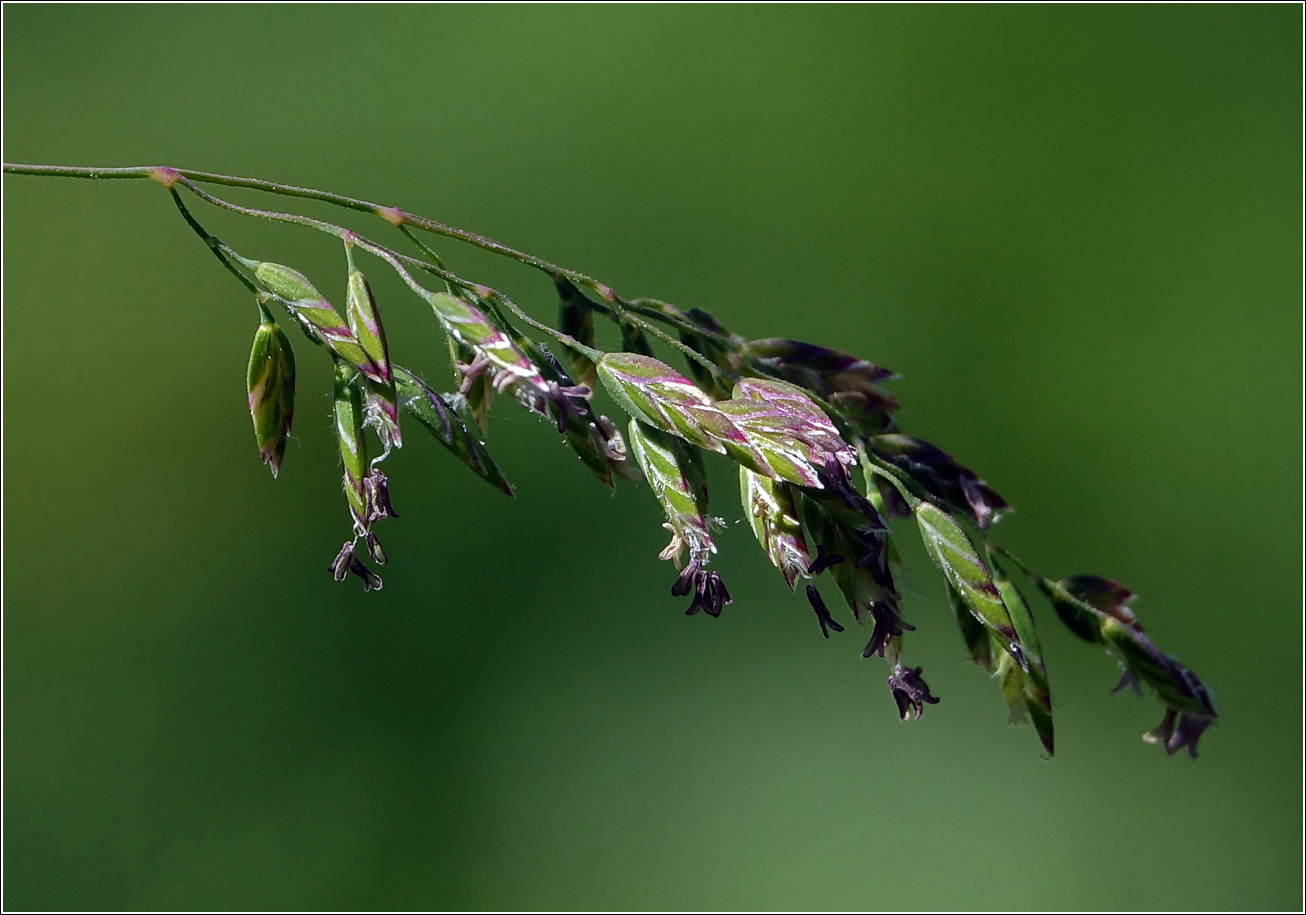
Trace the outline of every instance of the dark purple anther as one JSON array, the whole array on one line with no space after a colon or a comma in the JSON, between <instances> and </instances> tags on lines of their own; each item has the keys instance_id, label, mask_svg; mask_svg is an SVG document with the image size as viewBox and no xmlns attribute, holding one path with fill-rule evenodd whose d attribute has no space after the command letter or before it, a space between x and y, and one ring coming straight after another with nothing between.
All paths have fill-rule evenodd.
<instances>
[{"instance_id":1,"label":"dark purple anther","mask_svg":"<svg viewBox=\"0 0 1306 915\"><path fill-rule=\"evenodd\" d=\"M875 622L871 638L862 652L864 659L876 655L883 657L888 644L892 638L902 635L906 631L915 631L915 626L905 623L890 604L882 601L871 602L870 611Z\"/></svg>"},{"instance_id":2,"label":"dark purple anther","mask_svg":"<svg viewBox=\"0 0 1306 915\"><path fill-rule=\"evenodd\" d=\"M469 394L475 380L492 367L492 363L483 353L477 353L470 364L455 362L455 368L464 375L458 392L465 396Z\"/></svg>"},{"instance_id":3,"label":"dark purple anther","mask_svg":"<svg viewBox=\"0 0 1306 915\"><path fill-rule=\"evenodd\" d=\"M1110 691L1113 693L1119 693L1127 688L1131 688L1135 694L1141 696L1142 694L1139 678L1129 669L1123 667L1119 684Z\"/></svg>"},{"instance_id":4,"label":"dark purple anther","mask_svg":"<svg viewBox=\"0 0 1306 915\"><path fill-rule=\"evenodd\" d=\"M672 596L680 597L688 595L692 590L695 596L685 615L691 616L703 611L712 617L719 617L724 606L734 602L717 572L707 572L703 570L703 562L695 559L683 570L672 588Z\"/></svg>"},{"instance_id":5,"label":"dark purple anther","mask_svg":"<svg viewBox=\"0 0 1306 915\"><path fill-rule=\"evenodd\" d=\"M379 564L386 564L387 560L386 554L381 544L375 534L371 531L367 531L364 536L369 554L373 560Z\"/></svg>"},{"instance_id":6,"label":"dark purple anther","mask_svg":"<svg viewBox=\"0 0 1306 915\"><path fill-rule=\"evenodd\" d=\"M814 585L808 584L806 588L806 595L820 623L824 637L829 639L829 630L832 629L837 632L843 632L844 628L832 618L819 592Z\"/></svg>"},{"instance_id":7,"label":"dark purple anther","mask_svg":"<svg viewBox=\"0 0 1306 915\"><path fill-rule=\"evenodd\" d=\"M1173 708L1167 708L1163 721L1157 727L1143 735L1143 739L1149 743L1159 743L1166 747L1173 736L1178 712Z\"/></svg>"},{"instance_id":8,"label":"dark purple anther","mask_svg":"<svg viewBox=\"0 0 1306 915\"><path fill-rule=\"evenodd\" d=\"M1210 725L1213 719L1204 715L1187 713L1180 714L1172 707L1167 710L1162 722L1158 727L1145 734L1143 739L1149 743L1159 743L1163 745L1168 755L1172 755L1185 746L1191 758L1197 758L1197 742L1201 735Z\"/></svg>"},{"instance_id":9,"label":"dark purple anther","mask_svg":"<svg viewBox=\"0 0 1306 915\"><path fill-rule=\"evenodd\" d=\"M361 561L354 557L350 564L349 571L354 574L360 577L363 581L365 591L376 590L380 590L383 585L382 579L364 565Z\"/></svg>"},{"instance_id":10,"label":"dark purple anther","mask_svg":"<svg viewBox=\"0 0 1306 915\"><path fill-rule=\"evenodd\" d=\"M548 386L548 395L555 407L557 415L558 433L565 433L571 416L582 418L586 415L587 410L572 403L570 398L575 397L583 400L589 397L591 392L587 386L581 385L564 386L555 381L549 381Z\"/></svg>"},{"instance_id":11,"label":"dark purple anther","mask_svg":"<svg viewBox=\"0 0 1306 915\"><path fill-rule=\"evenodd\" d=\"M1202 734L1212 722L1211 718L1205 716L1185 713L1180 716L1178 726L1166 745L1167 754L1174 754L1182 747L1186 747L1191 758L1197 758L1197 743Z\"/></svg>"},{"instance_id":12,"label":"dark purple anther","mask_svg":"<svg viewBox=\"0 0 1306 915\"><path fill-rule=\"evenodd\" d=\"M702 560L693 560L681 572L671 588L671 597L682 597L688 595L695 586L695 581L703 565Z\"/></svg>"},{"instance_id":13,"label":"dark purple anther","mask_svg":"<svg viewBox=\"0 0 1306 915\"><path fill-rule=\"evenodd\" d=\"M363 580L365 591L382 589L383 584L382 579L363 564L354 553L354 540L346 542L332 563L329 568L337 582L343 581L348 573L353 573Z\"/></svg>"},{"instance_id":14,"label":"dark purple anther","mask_svg":"<svg viewBox=\"0 0 1306 915\"><path fill-rule=\"evenodd\" d=\"M716 571L708 573L700 573L697 582L695 599L685 615L694 615L700 609L706 612L709 616L715 618L720 616L723 606L733 601Z\"/></svg>"},{"instance_id":15,"label":"dark purple anther","mask_svg":"<svg viewBox=\"0 0 1306 915\"><path fill-rule=\"evenodd\" d=\"M923 711L923 704L937 704L940 700L931 694L928 687L921 677L922 667L909 669L896 665L887 680L902 720L906 721L911 717L919 718Z\"/></svg>"},{"instance_id":16,"label":"dark purple anther","mask_svg":"<svg viewBox=\"0 0 1306 915\"><path fill-rule=\"evenodd\" d=\"M329 567L329 569L332 573L335 581L339 582L343 581L349 570L349 560L353 557L354 541L350 540L345 542L343 546Z\"/></svg>"},{"instance_id":17,"label":"dark purple anther","mask_svg":"<svg viewBox=\"0 0 1306 915\"><path fill-rule=\"evenodd\" d=\"M816 558L812 561L807 570L808 574L814 577L817 576L830 567L844 562L844 557L839 554L830 555L826 553L824 546L818 544Z\"/></svg>"},{"instance_id":18,"label":"dark purple anther","mask_svg":"<svg viewBox=\"0 0 1306 915\"><path fill-rule=\"evenodd\" d=\"M388 481L385 475L378 469L373 469L364 480L364 486L367 508L366 519L369 523L382 518L398 518L397 512L393 509L388 492Z\"/></svg>"}]
</instances>

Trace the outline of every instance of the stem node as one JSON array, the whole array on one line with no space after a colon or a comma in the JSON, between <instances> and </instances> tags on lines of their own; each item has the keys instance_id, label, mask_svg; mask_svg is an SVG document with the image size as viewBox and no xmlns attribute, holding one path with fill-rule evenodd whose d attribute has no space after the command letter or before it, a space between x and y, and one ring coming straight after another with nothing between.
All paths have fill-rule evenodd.
<instances>
[{"instance_id":1,"label":"stem node","mask_svg":"<svg viewBox=\"0 0 1306 915\"><path fill-rule=\"evenodd\" d=\"M170 189L182 177L179 171L170 167L155 167L150 170L149 177L153 180L157 181Z\"/></svg>"}]
</instances>

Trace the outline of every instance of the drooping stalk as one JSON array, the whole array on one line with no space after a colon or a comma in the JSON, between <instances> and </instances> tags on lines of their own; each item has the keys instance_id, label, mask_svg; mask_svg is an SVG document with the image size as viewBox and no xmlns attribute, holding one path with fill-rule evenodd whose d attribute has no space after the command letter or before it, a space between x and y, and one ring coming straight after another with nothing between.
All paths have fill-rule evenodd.
<instances>
[{"instance_id":1,"label":"drooping stalk","mask_svg":"<svg viewBox=\"0 0 1306 915\"><path fill-rule=\"evenodd\" d=\"M605 485L622 478L649 483L673 538L662 558L690 557L670 590L675 597L694 595L688 612L718 616L732 600L718 573L704 568L715 552L702 455L713 451L737 464L743 509L763 550L793 590L801 577L824 637L843 632L814 582L827 572L844 598L854 622L872 629L863 657L878 655L889 663L888 687L904 721L937 702L917 667L904 663L904 636L916 628L901 617L892 518L911 518L942 578L969 657L999 679L1012 720L1031 718L1049 756L1053 750L1052 708L1046 663L1028 606L998 559L1028 576L1072 633L1117 657L1123 673L1117 691L1149 685L1167 708L1161 725L1143 736L1172 754L1183 748L1195 757L1198 738L1218 717L1211 692L1192 671L1158 649L1131 609L1133 593L1117 582L1088 574L1055 580L1039 576L988 535L1010 508L993 487L942 449L897 430L897 399L880 386L897 375L867 360L800 341L772 338L747 341L698 308L686 310L652 298L623 298L605 283L490 239L400 209L315 189L193 170L163 167L99 168L4 164L5 173L100 179L148 179L164 184L185 222L256 300L260 320L247 370L248 403L261 459L279 473L293 416L296 358L267 306L277 301L311 341L326 348L333 363L335 418L351 532L329 568L337 580L358 575L367 591L383 587L358 550L378 564L387 562L373 525L396 517L380 462L403 444L399 416L413 418L474 472L509 496L514 492L478 437L495 394L507 395L555 425L564 442ZM301 272L241 254L206 230L183 200L179 187L231 213L324 232L345 244L347 275L344 315ZM444 395L391 360L380 308L352 253L356 249L384 260L432 310L449 342L458 390ZM542 271L554 280L561 304L562 330L534 318L502 292L458 275L413 229L456 240ZM235 204L204 189L201 184L233 187L322 202L378 217L398 230L422 255L405 254L344 226L302 215ZM629 439L591 403L597 381L630 416ZM612 320L621 330L622 352L607 352L594 345L593 314ZM649 335L686 357L690 378L654 356ZM563 360L517 328L518 322L564 346ZM444 291L426 289L414 273L441 279ZM380 439L380 454L366 440L369 433Z\"/></svg>"}]
</instances>

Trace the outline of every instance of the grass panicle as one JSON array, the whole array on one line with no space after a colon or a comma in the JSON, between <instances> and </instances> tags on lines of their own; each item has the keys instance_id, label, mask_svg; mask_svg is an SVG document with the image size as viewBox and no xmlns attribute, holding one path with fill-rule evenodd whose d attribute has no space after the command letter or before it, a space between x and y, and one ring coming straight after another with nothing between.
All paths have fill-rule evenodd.
<instances>
[{"instance_id":1,"label":"grass panicle","mask_svg":"<svg viewBox=\"0 0 1306 915\"><path fill-rule=\"evenodd\" d=\"M911 519L943 581L943 590L969 657L997 681L1012 722L1030 721L1047 755L1054 752L1053 712L1048 671L1031 609L1007 568L1028 578L1072 633L1117 658L1122 672L1116 691L1151 689L1165 707L1163 721L1143 739L1195 757L1199 737L1219 718L1211 692L1191 670L1158 648L1132 611L1133 594L1122 584L1095 575L1043 578L990 538L991 528L1012 510L993 486L942 449L897 428L898 399L884 387L899 376L877 363L818 345L785 338L745 339L702 310L644 298L625 299L607 284L504 245L393 207L274 182L162 167L107 169L5 164L6 173L68 177L146 179L164 184L188 225L257 300L260 318L246 375L257 453L276 475L281 471L295 406L295 356L270 307L277 304L334 365L333 403L350 533L328 567L337 582L355 575L367 591L383 587L370 565L388 560L373 528L383 519L397 518L380 464L404 444L401 420L415 420L474 473L509 497L515 493L484 443L495 395L504 395L545 420L603 485L647 485L665 516L672 542L660 553L680 570L671 595L692 598L686 614L718 617L733 600L717 572L708 568L715 553L704 460L708 452L738 468L742 511L760 546L792 591L800 580L824 638L846 632L818 588L822 575L831 580L847 606L845 621L870 630L862 655L886 660L889 697L904 721L941 701L904 657L904 637L915 628L902 617L893 519ZM182 191L221 210L334 235L346 248L343 316L305 275L292 267L245 257L207 232L183 200ZM357 261L361 253L377 257L431 308L447 343L456 389L441 393L392 360L377 298ZM417 232L473 245L540 271L549 278L558 309L557 328L533 318L505 294L454 273ZM330 204L379 219L417 251L409 254L322 219L231 204L199 186L237 187ZM601 389L630 417L626 436L593 403ZM598 347L598 321L612 322L622 343L614 352ZM688 374L659 359L651 340L664 344ZM416 277L435 277L440 288L427 290Z\"/></svg>"}]
</instances>

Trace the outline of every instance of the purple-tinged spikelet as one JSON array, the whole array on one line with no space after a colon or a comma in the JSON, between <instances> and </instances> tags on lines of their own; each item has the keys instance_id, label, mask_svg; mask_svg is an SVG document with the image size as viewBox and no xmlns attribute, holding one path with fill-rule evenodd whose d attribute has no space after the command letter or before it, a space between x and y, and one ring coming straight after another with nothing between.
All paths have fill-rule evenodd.
<instances>
[{"instance_id":1,"label":"purple-tinged spikelet","mask_svg":"<svg viewBox=\"0 0 1306 915\"><path fill-rule=\"evenodd\" d=\"M1142 681L1154 688L1168 710L1162 725L1143 736L1150 743L1161 743L1170 755L1185 747L1194 758L1198 739L1218 715L1211 692L1198 677L1175 658L1160 651L1143 629L1129 605L1135 595L1118 582L1092 575L1077 575L1056 582L1046 579L1038 579L1039 587L1050 599L1058 615L1075 634L1086 641L1101 644L1119 659L1123 670L1122 686Z\"/></svg>"},{"instance_id":2,"label":"purple-tinged spikelet","mask_svg":"<svg viewBox=\"0 0 1306 915\"><path fill-rule=\"evenodd\" d=\"M670 560L680 569L682 555L687 549L690 561L683 568L671 590L672 596L685 596L693 592L695 598L686 614L693 615L701 609L714 617L719 616L723 605L733 602L718 574L705 568L716 548L708 529L708 522L695 496L694 489L666 433L646 427L637 419L631 419L627 439L630 449L667 519L664 527L673 535L670 543L659 555L659 559Z\"/></svg>"},{"instance_id":3,"label":"purple-tinged spikelet","mask_svg":"<svg viewBox=\"0 0 1306 915\"><path fill-rule=\"evenodd\" d=\"M341 359L373 381L383 382L381 371L364 349L349 326L327 299L323 297L304 275L288 267L268 262L258 263L254 270L255 277L269 290L280 299L309 335L323 343Z\"/></svg>"},{"instance_id":4,"label":"purple-tinged spikelet","mask_svg":"<svg viewBox=\"0 0 1306 915\"><path fill-rule=\"evenodd\" d=\"M295 383L295 360L289 341L266 309L260 304L260 311L263 319L256 333L251 353L247 374L248 405L252 417L261 459L270 467L274 478L279 473L293 420Z\"/></svg>"},{"instance_id":5,"label":"purple-tinged spikelet","mask_svg":"<svg viewBox=\"0 0 1306 915\"><path fill-rule=\"evenodd\" d=\"M350 330L376 370L376 378L368 375L365 393L365 418L377 431L388 453L390 446L401 447L402 443L397 397L386 336L375 299L369 283L361 271L354 269L351 250L346 248L350 264L348 280L346 313Z\"/></svg>"}]
</instances>

